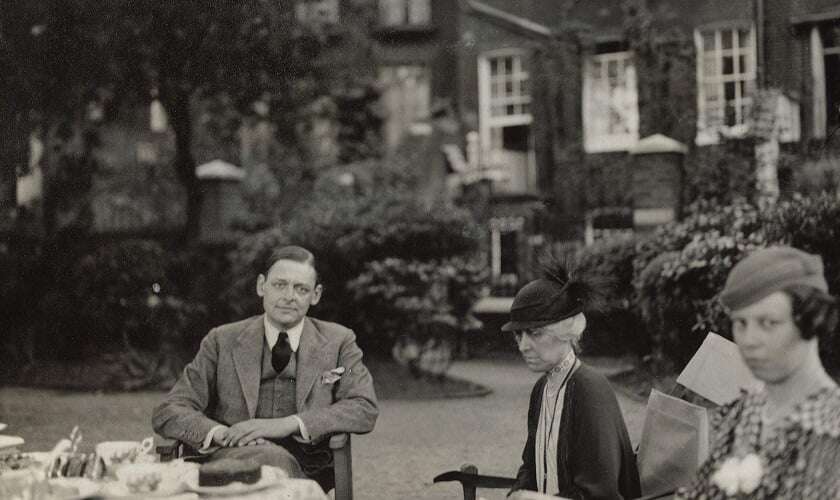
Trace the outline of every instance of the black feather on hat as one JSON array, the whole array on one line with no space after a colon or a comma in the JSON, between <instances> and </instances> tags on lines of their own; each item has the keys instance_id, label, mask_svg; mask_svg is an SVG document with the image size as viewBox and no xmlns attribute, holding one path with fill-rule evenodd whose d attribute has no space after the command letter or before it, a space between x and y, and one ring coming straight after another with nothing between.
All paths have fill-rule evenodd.
<instances>
[{"instance_id":1,"label":"black feather on hat","mask_svg":"<svg viewBox=\"0 0 840 500\"><path fill-rule=\"evenodd\" d=\"M585 311L602 310L606 303L605 290L609 281L595 276L585 276L581 273L569 272L569 266L550 256L543 264L543 277L526 284L517 294L511 307L509 322L502 326L501 330L507 332L539 327L561 321Z\"/></svg>"}]
</instances>

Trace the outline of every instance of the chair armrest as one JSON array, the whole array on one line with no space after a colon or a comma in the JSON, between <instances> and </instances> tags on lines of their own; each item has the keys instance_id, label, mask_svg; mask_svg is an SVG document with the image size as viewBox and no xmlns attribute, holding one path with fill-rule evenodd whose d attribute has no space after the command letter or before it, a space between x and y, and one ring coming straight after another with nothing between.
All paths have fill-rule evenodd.
<instances>
[{"instance_id":1,"label":"chair armrest","mask_svg":"<svg viewBox=\"0 0 840 500\"><path fill-rule=\"evenodd\" d=\"M515 483L515 479L506 477L483 475L479 475L477 467L471 464L465 464L457 471L450 471L437 475L433 480L434 483L451 481L457 481L461 483L465 500L476 500L476 488L505 489L510 489Z\"/></svg>"}]
</instances>

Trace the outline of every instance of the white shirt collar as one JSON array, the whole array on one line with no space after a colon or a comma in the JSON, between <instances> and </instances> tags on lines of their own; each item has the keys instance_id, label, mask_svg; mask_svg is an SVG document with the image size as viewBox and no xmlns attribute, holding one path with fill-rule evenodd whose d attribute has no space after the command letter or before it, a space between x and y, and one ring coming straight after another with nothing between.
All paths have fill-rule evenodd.
<instances>
[{"instance_id":1,"label":"white shirt collar","mask_svg":"<svg viewBox=\"0 0 840 500\"><path fill-rule=\"evenodd\" d=\"M296 325L285 331L289 338L290 346L293 352L297 352L298 349L303 328L304 321L302 320ZM270 322L265 314L263 314L265 335L269 348L273 348L279 336L279 329L272 324Z\"/></svg>"}]
</instances>

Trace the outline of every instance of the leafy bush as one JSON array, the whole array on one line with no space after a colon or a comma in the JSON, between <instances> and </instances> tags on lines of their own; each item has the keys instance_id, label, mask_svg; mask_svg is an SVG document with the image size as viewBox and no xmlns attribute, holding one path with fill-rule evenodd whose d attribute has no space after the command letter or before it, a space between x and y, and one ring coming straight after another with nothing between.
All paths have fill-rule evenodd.
<instances>
[{"instance_id":1,"label":"leafy bush","mask_svg":"<svg viewBox=\"0 0 840 500\"><path fill-rule=\"evenodd\" d=\"M781 242L821 256L825 267L825 273L831 293L837 296L840 292L840 236L840 201L834 194L825 194L807 198L797 198L779 204L767 226L768 239ZM820 346L824 363L833 370L840 370L840 332L835 332L834 338L821 339Z\"/></svg>"},{"instance_id":2,"label":"leafy bush","mask_svg":"<svg viewBox=\"0 0 840 500\"><path fill-rule=\"evenodd\" d=\"M651 239L639 243L636 271L637 304L648 329L653 332L652 346L654 358L658 361L669 360L679 368L687 362L699 346L708 331L714 331L728 336L728 324L717 299L730 269L746 253L767 243L763 228L766 218L759 210L743 201L720 208L709 202L699 202L693 206L690 213L684 220L659 228Z\"/></svg>"},{"instance_id":3,"label":"leafy bush","mask_svg":"<svg viewBox=\"0 0 840 500\"><path fill-rule=\"evenodd\" d=\"M458 333L466 329L469 308L479 296L486 283L487 271L481 261L456 257L440 261L421 261L392 258L367 263L359 276L347 284L347 291L353 294L358 324L378 352L391 350L396 360L410 367L415 374L428 373L441 376L450 365Z\"/></svg>"},{"instance_id":4,"label":"leafy bush","mask_svg":"<svg viewBox=\"0 0 840 500\"><path fill-rule=\"evenodd\" d=\"M147 240L127 240L105 244L80 257L71 271L75 285L73 289L79 316L85 319L88 326L85 331L86 345L96 347L100 352L111 353L116 366L124 373L113 375L121 380L115 384L124 388L144 387L150 385L166 385L172 382L182 366L181 356L195 324L205 315L206 309L201 303L187 297L184 283L177 279L178 267L187 263L189 259L181 259L179 253L164 249L158 242Z\"/></svg>"},{"instance_id":5,"label":"leafy bush","mask_svg":"<svg viewBox=\"0 0 840 500\"><path fill-rule=\"evenodd\" d=\"M273 250L283 245L294 244L308 248L316 254L320 279L325 289L322 301L312 313L318 317L341 322L361 332L377 333L382 331L377 324L365 325L370 319L363 316L346 284L364 273L366 265L391 259L418 263L441 262L454 257L469 255L477 250L481 232L467 212L444 204L427 207L417 200L400 178L375 179L368 184L347 187L321 182L308 201L295 210L294 216L270 229L243 237L229 257L234 284L227 293L228 302L239 315L259 313L259 302L255 298L254 285L257 275L266 271L260 268ZM375 346L378 340L361 338L362 344L368 340Z\"/></svg>"},{"instance_id":6,"label":"leafy bush","mask_svg":"<svg viewBox=\"0 0 840 500\"><path fill-rule=\"evenodd\" d=\"M652 238L639 244L635 267L636 303L646 326L651 332L654 357L661 361L669 361L677 368L683 367L710 330L730 337L730 325L718 299L731 268L746 255L757 248L777 244L787 244L821 255L825 264L825 272L831 291L836 294L840 287L840 250L836 243L840 234L840 206L835 195L826 195L788 200L771 207L755 207L742 202L723 207L699 204L683 221L660 228ZM821 343L823 359L831 369L840 368L840 356L836 338Z\"/></svg>"},{"instance_id":7,"label":"leafy bush","mask_svg":"<svg viewBox=\"0 0 840 500\"><path fill-rule=\"evenodd\" d=\"M644 354L649 348L649 340L646 329L642 328L638 314L632 306L635 290L633 284L633 263L636 256L636 242L634 237L601 240L579 250L575 259L576 263L575 268L578 272L604 280L610 285L607 300L607 310L599 313L587 313L587 329L582 339L582 347L584 352L597 355L615 355L633 351Z\"/></svg>"}]
</instances>

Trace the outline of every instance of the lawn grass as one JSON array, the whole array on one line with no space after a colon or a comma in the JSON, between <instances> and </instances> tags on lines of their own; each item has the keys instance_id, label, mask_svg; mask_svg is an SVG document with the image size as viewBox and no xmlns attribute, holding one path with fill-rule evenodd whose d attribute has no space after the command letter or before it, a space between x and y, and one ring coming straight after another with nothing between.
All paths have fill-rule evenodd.
<instances>
[{"instance_id":1,"label":"lawn grass","mask_svg":"<svg viewBox=\"0 0 840 500\"><path fill-rule=\"evenodd\" d=\"M21 436L26 440L24 450L43 450L51 448L61 437L67 436L74 425L79 425L85 436L84 443L93 443L109 440L138 440L151 434L151 415L153 408L163 400L166 392L162 390L120 392L89 389L93 382L91 370L80 367L62 367L52 366L42 371L42 376L31 385L0 388L0 421L9 425L8 433ZM382 400L395 399L416 400L484 395L490 392L481 385L468 381L450 377L440 378L416 377L392 361L372 359L365 361L373 376L378 398ZM58 389L62 384L75 388L75 390Z\"/></svg>"}]
</instances>

